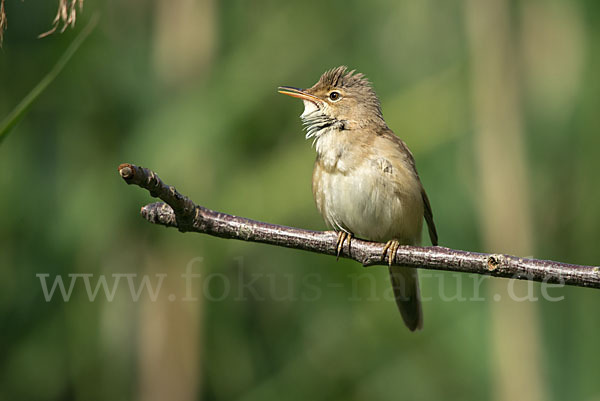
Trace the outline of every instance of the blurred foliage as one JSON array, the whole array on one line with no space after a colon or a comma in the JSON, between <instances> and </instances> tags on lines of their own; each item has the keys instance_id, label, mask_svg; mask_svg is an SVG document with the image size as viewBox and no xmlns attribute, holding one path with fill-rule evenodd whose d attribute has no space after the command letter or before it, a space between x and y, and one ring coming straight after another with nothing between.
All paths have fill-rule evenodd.
<instances>
[{"instance_id":1,"label":"blurred foliage","mask_svg":"<svg viewBox=\"0 0 600 401\"><path fill-rule=\"evenodd\" d=\"M441 273L422 278L426 330L415 335L406 331L392 301L385 298L389 282L385 268L364 269L356 263L308 253L176 232L147 224L138 214L139 207L151 199L145 192L124 185L115 168L126 161L155 169L165 181L208 208L270 222L313 229L325 228L313 203L310 187L314 151L304 139L298 115L302 105L276 93L277 85L310 86L326 69L345 64L366 74L380 96L388 125L411 146L433 207L442 246L484 251L477 219L477 169L473 152L473 123L469 55L463 15L468 2L402 1L281 2L277 1L87 2L74 30L37 40L56 11L54 2L5 2L10 21L0 56L0 116L6 116L50 68L96 10L102 14L99 26L0 148L0 322L0 400L246 399L414 399L477 400L495 398L489 306L494 300L484 279L478 302L444 301L462 283L461 296L473 297L475 277ZM598 265L600 220L597 150L600 145L598 110L600 102L599 66L600 6L595 0L510 1L523 108L537 258ZM598 291L578 288L551 289L553 296L565 295L562 302L537 301L541 328L539 368L551 400L600 400L597 376ZM157 301L131 301L125 277L111 302L101 295L91 303L81 283L76 284L71 301L45 301L37 274L61 275L80 274L106 275L127 274L167 274ZM205 278L192 281L197 302L182 302L186 289L181 277L191 259L203 257L193 268ZM201 297L202 290L217 294L256 279L246 299ZM517 326L509 328L514 342L530 341ZM176 295L176 302L168 302L169 291Z\"/></svg>"},{"instance_id":2,"label":"blurred foliage","mask_svg":"<svg viewBox=\"0 0 600 401\"><path fill-rule=\"evenodd\" d=\"M96 14L95 18L89 22L85 29L83 29L66 50L54 66L32 90L16 106L0 124L0 143L5 139L12 129L24 116L35 101L62 70L82 43L93 30L98 20L98 15Z\"/></svg>"}]
</instances>

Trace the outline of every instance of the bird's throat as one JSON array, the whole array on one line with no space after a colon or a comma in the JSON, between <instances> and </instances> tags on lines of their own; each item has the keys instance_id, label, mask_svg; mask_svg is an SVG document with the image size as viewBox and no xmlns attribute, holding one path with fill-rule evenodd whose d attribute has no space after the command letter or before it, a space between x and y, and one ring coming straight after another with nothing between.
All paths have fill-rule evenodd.
<instances>
[{"instance_id":1,"label":"bird's throat","mask_svg":"<svg viewBox=\"0 0 600 401\"><path fill-rule=\"evenodd\" d=\"M303 114L302 112L301 118L303 118L314 112L319 110L318 106L313 102L308 100L303 100L305 108Z\"/></svg>"},{"instance_id":2,"label":"bird's throat","mask_svg":"<svg viewBox=\"0 0 600 401\"><path fill-rule=\"evenodd\" d=\"M336 118L329 116L323 108L323 106L316 105L315 103L305 100L305 112L300 116L306 131L306 138L308 139L312 138L316 141L319 137L332 130L344 130L344 122L336 119Z\"/></svg>"}]
</instances>

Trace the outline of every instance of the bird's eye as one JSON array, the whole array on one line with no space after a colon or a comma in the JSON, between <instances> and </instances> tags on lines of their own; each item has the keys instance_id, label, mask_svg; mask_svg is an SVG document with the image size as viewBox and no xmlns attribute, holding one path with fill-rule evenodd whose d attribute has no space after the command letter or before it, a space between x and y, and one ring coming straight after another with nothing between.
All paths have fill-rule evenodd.
<instances>
[{"instance_id":1,"label":"bird's eye","mask_svg":"<svg viewBox=\"0 0 600 401\"><path fill-rule=\"evenodd\" d=\"M341 97L340 93L336 91L334 91L329 94L329 96L330 100L335 101L339 100Z\"/></svg>"}]
</instances>

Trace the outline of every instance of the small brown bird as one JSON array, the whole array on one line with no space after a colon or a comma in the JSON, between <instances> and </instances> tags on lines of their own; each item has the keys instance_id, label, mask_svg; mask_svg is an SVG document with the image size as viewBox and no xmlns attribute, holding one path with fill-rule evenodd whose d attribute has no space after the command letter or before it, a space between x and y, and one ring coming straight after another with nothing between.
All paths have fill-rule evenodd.
<instances>
[{"instance_id":1,"label":"small brown bird","mask_svg":"<svg viewBox=\"0 0 600 401\"><path fill-rule=\"evenodd\" d=\"M341 66L324 73L316 84L310 88L279 87L279 92L304 100L305 109L301 116L306 132L306 139L312 139L317 152L312 181L313 195L318 209L327 225L339 233L337 243L338 256L346 240L349 248L352 236L379 242L387 241L382 256L383 261L388 253L391 280L397 304L404 321L411 331L422 328L423 321L417 273L416 269L400 266L392 266L399 245L420 245L423 217L427 223L432 244L437 246L437 235L430 204L417 172L414 159L406 144L392 132L383 119L379 99L364 75Z\"/></svg>"}]
</instances>

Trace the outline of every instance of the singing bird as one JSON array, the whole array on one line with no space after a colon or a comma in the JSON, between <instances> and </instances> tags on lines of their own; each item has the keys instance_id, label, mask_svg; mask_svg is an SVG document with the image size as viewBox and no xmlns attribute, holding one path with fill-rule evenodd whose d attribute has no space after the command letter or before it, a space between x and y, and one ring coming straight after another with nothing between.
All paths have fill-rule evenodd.
<instances>
[{"instance_id":1,"label":"singing bird","mask_svg":"<svg viewBox=\"0 0 600 401\"><path fill-rule=\"evenodd\" d=\"M413 156L405 143L390 130L383 118L380 102L369 81L362 74L343 66L324 72L315 85L307 89L284 86L279 87L279 92L303 100L305 108L301 116L306 132L306 139L312 139L317 153L312 180L313 195L318 209L328 226L339 233L336 244L338 255L346 241L350 250L352 236L373 241L386 242L382 255L382 260L388 257L389 269L396 302L405 323L411 331L422 328L423 322L417 271L413 268L393 265L397 249L401 245L420 245L424 217L428 227L429 235L433 245L437 245L437 234L433 219L431 206L416 169Z\"/></svg>"}]
</instances>

